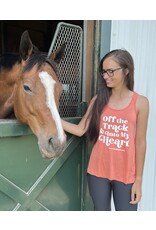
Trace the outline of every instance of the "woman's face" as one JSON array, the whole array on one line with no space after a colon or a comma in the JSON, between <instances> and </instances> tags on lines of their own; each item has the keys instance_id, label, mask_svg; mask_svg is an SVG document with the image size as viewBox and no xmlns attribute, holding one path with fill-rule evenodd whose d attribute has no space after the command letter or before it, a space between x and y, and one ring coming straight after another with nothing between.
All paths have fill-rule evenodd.
<instances>
[{"instance_id":1,"label":"woman's face","mask_svg":"<svg viewBox=\"0 0 156 230\"><path fill-rule=\"evenodd\" d=\"M104 60L103 65L103 77L106 82L107 87L113 88L117 88L122 86L124 83L125 75L122 68L120 66L116 61L114 61L112 57L108 57L108 58Z\"/></svg>"}]
</instances>

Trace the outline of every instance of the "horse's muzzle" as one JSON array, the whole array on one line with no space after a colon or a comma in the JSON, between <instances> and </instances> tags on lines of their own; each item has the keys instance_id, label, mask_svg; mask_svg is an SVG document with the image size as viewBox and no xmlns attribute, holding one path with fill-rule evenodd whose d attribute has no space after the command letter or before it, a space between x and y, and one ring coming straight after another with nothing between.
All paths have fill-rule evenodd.
<instances>
[{"instance_id":1,"label":"horse's muzzle","mask_svg":"<svg viewBox=\"0 0 156 230\"><path fill-rule=\"evenodd\" d=\"M64 138L60 140L58 137L54 136L46 139L47 138L39 137L38 142L39 149L43 158L48 159L54 159L62 155L66 145L66 135L64 135Z\"/></svg>"}]
</instances>

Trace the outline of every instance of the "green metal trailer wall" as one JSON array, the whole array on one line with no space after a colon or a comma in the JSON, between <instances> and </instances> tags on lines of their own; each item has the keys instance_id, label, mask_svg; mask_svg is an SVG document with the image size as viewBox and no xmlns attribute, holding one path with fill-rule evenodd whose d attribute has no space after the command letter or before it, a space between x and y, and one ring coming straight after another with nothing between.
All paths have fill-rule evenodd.
<instances>
[{"instance_id":1,"label":"green metal trailer wall","mask_svg":"<svg viewBox=\"0 0 156 230\"><path fill-rule=\"evenodd\" d=\"M67 146L62 156L56 159L51 161L43 159L39 151L36 137L32 133L28 127L14 120L1 120L0 123L0 210L4 211L7 210L82 210L86 209L85 205L86 189L86 165L88 157L86 153L87 147L85 137L81 138L73 136L68 136ZM78 117L69 121L78 122Z\"/></svg>"}]
</instances>

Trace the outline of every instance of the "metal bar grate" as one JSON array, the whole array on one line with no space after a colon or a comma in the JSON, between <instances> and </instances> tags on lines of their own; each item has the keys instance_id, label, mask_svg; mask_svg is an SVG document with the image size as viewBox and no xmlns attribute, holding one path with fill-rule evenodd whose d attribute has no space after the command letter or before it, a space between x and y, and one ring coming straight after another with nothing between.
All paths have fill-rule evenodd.
<instances>
[{"instance_id":1,"label":"metal bar grate","mask_svg":"<svg viewBox=\"0 0 156 230\"><path fill-rule=\"evenodd\" d=\"M58 24L53 40L51 46L49 50L49 54L53 51L57 50L64 42L66 45L64 57L61 61L58 68L59 68L59 79L62 84L63 88L63 91L60 100L60 106L59 110L61 118L62 117L72 117L79 116L79 107L81 99L81 87L82 65L82 28L78 26L73 25L62 22Z\"/></svg>"}]
</instances>

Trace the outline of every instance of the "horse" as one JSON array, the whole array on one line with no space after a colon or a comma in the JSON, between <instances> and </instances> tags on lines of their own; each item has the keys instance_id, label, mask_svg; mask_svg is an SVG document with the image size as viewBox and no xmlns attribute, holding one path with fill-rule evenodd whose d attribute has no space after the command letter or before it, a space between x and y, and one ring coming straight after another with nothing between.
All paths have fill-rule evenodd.
<instances>
[{"instance_id":1,"label":"horse","mask_svg":"<svg viewBox=\"0 0 156 230\"><path fill-rule=\"evenodd\" d=\"M61 123L61 119L58 111L59 105L59 101L62 89L62 85L58 79L58 73L57 66L63 56L65 48L64 44L56 51L49 55L47 53L41 52L38 49L31 41L28 31L24 31L21 37L19 48L19 54L11 54L1 55L0 60L0 119L10 118L15 117L18 121L28 125L38 140L38 144L42 157L48 159L53 159L62 155L66 144L66 136Z\"/></svg>"}]
</instances>

